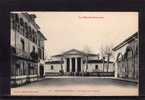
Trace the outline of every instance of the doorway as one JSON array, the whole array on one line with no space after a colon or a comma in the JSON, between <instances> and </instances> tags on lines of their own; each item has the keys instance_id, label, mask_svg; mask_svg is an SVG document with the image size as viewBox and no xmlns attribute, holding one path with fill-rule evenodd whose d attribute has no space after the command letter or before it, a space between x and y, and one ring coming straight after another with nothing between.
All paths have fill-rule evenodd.
<instances>
[{"instance_id":1,"label":"doorway","mask_svg":"<svg viewBox=\"0 0 145 100\"><path fill-rule=\"evenodd\" d=\"M75 72L75 65L76 61L75 63L75 58L72 58L72 72Z\"/></svg>"},{"instance_id":2,"label":"doorway","mask_svg":"<svg viewBox=\"0 0 145 100\"><path fill-rule=\"evenodd\" d=\"M40 75L41 79L44 75L44 66L42 65L40 65L39 69L40 73L39 71Z\"/></svg>"},{"instance_id":3,"label":"doorway","mask_svg":"<svg viewBox=\"0 0 145 100\"><path fill-rule=\"evenodd\" d=\"M69 72L70 72L70 59L68 57L66 60L67 64L66 71Z\"/></svg>"},{"instance_id":4,"label":"doorway","mask_svg":"<svg viewBox=\"0 0 145 100\"><path fill-rule=\"evenodd\" d=\"M77 72L81 72L81 58L77 58Z\"/></svg>"}]
</instances>

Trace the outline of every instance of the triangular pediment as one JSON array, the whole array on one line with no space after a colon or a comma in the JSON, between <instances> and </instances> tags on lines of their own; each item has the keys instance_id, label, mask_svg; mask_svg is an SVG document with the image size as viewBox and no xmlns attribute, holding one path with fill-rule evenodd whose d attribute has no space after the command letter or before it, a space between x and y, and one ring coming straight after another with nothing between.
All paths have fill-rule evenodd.
<instances>
[{"instance_id":1,"label":"triangular pediment","mask_svg":"<svg viewBox=\"0 0 145 100\"><path fill-rule=\"evenodd\" d=\"M88 56L99 56L96 54L86 53L82 51L76 49L73 49L66 51L61 54L55 55L51 57L62 57L66 55L75 55Z\"/></svg>"},{"instance_id":2,"label":"triangular pediment","mask_svg":"<svg viewBox=\"0 0 145 100\"><path fill-rule=\"evenodd\" d=\"M85 53L76 49L71 49L71 50L64 52L63 55L84 55Z\"/></svg>"}]
</instances>

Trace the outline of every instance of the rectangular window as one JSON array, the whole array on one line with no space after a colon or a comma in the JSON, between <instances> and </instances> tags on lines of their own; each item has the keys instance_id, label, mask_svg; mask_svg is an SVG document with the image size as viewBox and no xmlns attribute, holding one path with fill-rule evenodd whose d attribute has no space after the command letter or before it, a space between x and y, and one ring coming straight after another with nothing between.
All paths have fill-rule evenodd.
<instances>
[{"instance_id":1,"label":"rectangular window","mask_svg":"<svg viewBox=\"0 0 145 100\"><path fill-rule=\"evenodd\" d=\"M39 54L39 58L41 59L41 49L39 48L38 50Z\"/></svg>"},{"instance_id":2,"label":"rectangular window","mask_svg":"<svg viewBox=\"0 0 145 100\"><path fill-rule=\"evenodd\" d=\"M97 66L96 64L95 69L98 70L98 65Z\"/></svg>"},{"instance_id":3,"label":"rectangular window","mask_svg":"<svg viewBox=\"0 0 145 100\"><path fill-rule=\"evenodd\" d=\"M42 58L44 61L44 47L42 50Z\"/></svg>"},{"instance_id":4,"label":"rectangular window","mask_svg":"<svg viewBox=\"0 0 145 100\"><path fill-rule=\"evenodd\" d=\"M20 74L20 65L18 64L16 64L16 73L15 71L16 76L19 76Z\"/></svg>"},{"instance_id":5,"label":"rectangular window","mask_svg":"<svg viewBox=\"0 0 145 100\"><path fill-rule=\"evenodd\" d=\"M26 64L27 63L23 62L23 74L26 75L26 69L27 71L26 67Z\"/></svg>"},{"instance_id":6,"label":"rectangular window","mask_svg":"<svg viewBox=\"0 0 145 100\"><path fill-rule=\"evenodd\" d=\"M51 66L51 70L55 69L54 68L52 64Z\"/></svg>"}]
</instances>

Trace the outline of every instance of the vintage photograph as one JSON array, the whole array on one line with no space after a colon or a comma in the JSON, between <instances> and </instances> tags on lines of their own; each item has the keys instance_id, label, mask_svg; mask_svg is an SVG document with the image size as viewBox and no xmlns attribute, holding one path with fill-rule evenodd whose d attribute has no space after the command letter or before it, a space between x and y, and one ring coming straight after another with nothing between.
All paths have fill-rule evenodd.
<instances>
[{"instance_id":1,"label":"vintage photograph","mask_svg":"<svg viewBox=\"0 0 145 100\"><path fill-rule=\"evenodd\" d=\"M138 96L139 94L139 13L137 12L93 12L69 12L47 11L21 11L17 12L10 12L10 33L11 37L10 39L11 55L10 53L11 61L11 96Z\"/></svg>"}]
</instances>

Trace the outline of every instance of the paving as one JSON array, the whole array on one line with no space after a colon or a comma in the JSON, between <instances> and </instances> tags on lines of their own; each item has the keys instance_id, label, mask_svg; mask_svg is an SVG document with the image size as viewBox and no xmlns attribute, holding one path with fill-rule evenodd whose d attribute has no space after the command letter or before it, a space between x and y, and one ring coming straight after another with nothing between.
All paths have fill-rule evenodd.
<instances>
[{"instance_id":1,"label":"paving","mask_svg":"<svg viewBox=\"0 0 145 100\"><path fill-rule=\"evenodd\" d=\"M116 79L115 79L112 77L91 77L69 77L63 76L65 77L47 77L44 79L19 87L11 89L11 94L14 95L28 95L45 96L137 96L138 94L138 84L134 82L124 81Z\"/></svg>"}]
</instances>

